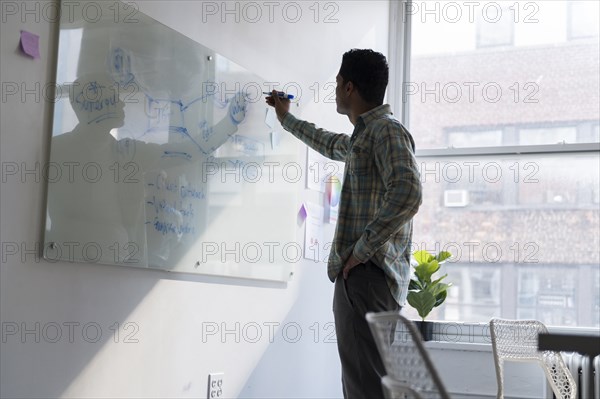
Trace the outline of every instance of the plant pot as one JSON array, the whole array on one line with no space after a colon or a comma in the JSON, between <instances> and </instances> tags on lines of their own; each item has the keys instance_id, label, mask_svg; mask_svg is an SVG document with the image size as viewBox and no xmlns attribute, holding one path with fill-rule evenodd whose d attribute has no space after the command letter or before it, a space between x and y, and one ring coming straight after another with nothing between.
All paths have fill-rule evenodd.
<instances>
[{"instance_id":1,"label":"plant pot","mask_svg":"<svg viewBox=\"0 0 600 399\"><path fill-rule=\"evenodd\" d=\"M418 320L414 320L413 323L415 324L423 339L423 341L432 341L433 339L433 331L434 323L432 322Z\"/></svg>"}]
</instances>

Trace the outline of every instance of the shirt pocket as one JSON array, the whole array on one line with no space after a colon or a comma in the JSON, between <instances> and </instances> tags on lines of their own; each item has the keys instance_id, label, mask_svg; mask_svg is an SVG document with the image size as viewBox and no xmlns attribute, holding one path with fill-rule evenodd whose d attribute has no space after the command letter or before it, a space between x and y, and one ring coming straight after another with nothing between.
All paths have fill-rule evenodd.
<instances>
[{"instance_id":1,"label":"shirt pocket","mask_svg":"<svg viewBox=\"0 0 600 399\"><path fill-rule=\"evenodd\" d=\"M373 161L370 152L366 151L366 150L359 147L353 147L351 151L349 162L350 167L349 170L349 174L353 176L362 176L367 175L372 167L372 163Z\"/></svg>"}]
</instances>

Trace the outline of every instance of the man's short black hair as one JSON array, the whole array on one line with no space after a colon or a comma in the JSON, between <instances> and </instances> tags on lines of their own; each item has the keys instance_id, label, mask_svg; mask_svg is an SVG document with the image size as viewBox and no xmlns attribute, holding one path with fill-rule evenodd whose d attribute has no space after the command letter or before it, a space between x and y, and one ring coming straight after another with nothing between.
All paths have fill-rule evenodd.
<instances>
[{"instance_id":1,"label":"man's short black hair","mask_svg":"<svg viewBox=\"0 0 600 399\"><path fill-rule=\"evenodd\" d=\"M339 73L342 78L344 83L351 81L357 89L364 101L370 104L382 105L389 76L389 71L387 61L384 55L369 49L353 49L343 54L342 63Z\"/></svg>"}]
</instances>

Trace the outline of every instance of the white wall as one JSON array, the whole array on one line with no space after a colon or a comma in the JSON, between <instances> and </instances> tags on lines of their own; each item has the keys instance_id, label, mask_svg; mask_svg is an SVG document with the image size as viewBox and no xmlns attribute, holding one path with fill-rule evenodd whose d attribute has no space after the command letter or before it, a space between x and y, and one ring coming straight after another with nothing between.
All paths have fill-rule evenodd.
<instances>
[{"instance_id":1,"label":"white wall","mask_svg":"<svg viewBox=\"0 0 600 399\"><path fill-rule=\"evenodd\" d=\"M225 397L341 397L336 346L330 341L332 284L327 280L324 263L298 263L293 280L288 285L201 276L182 275L109 266L43 261L34 252L41 241L45 208L45 183L36 173L21 175L21 171L34 169L48 160L50 104L44 97L46 83L53 80L52 58L56 45L56 27L48 20L57 2L51 0L35 2L3 2L0 47L2 92L0 140L2 165L5 169L17 165L17 174L2 173L0 206L2 255L0 270L0 317L3 331L0 356L0 397L206 397L208 372L225 372ZM335 114L334 104L323 102L323 95L332 92L326 82L334 82L343 51L356 47L369 47L387 53L388 1L297 2L303 12L299 20L288 2L273 2L273 23L263 2L256 2L264 15L258 23L250 22L257 17L241 2L227 2L231 10L239 6L240 20L220 9L222 2L183 2L151 1L137 3L142 11L230 58L268 80L284 84L296 81L303 92L299 114L333 129L351 131L348 120ZM40 35L41 60L31 60L19 51L19 33L22 28ZM316 202L323 200L317 193L303 191L299 198ZM217 334L203 337L203 329L219 327ZM270 326L286 326L275 330L274 343L269 343ZM311 98L316 87L322 89L318 103ZM8 95L8 87L20 87L16 95ZM323 23L327 16L338 22ZM263 335L253 343L256 331ZM315 23L315 4L320 12ZM223 335L223 328L234 331ZM20 89L33 90L25 95Z\"/></svg>"}]
</instances>

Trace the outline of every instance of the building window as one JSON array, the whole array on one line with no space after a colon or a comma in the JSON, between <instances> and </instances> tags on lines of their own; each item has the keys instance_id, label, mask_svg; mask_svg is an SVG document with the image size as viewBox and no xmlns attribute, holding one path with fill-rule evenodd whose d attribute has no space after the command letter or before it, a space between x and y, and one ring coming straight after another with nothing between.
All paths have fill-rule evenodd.
<instances>
[{"instance_id":1,"label":"building window","mask_svg":"<svg viewBox=\"0 0 600 399\"><path fill-rule=\"evenodd\" d=\"M516 317L520 319L533 319L544 320L545 324L552 325L577 325L577 305L578 299L577 282L579 270L568 265L542 265L545 269L545 273L540 273L536 268L526 267L520 268L517 273L518 297ZM591 314L586 324L592 324L594 320Z\"/></svg>"},{"instance_id":2,"label":"building window","mask_svg":"<svg viewBox=\"0 0 600 399\"><path fill-rule=\"evenodd\" d=\"M577 128L570 126L568 127L531 128L525 128L519 129L519 145L537 145L548 144L571 143L577 143Z\"/></svg>"},{"instance_id":3,"label":"building window","mask_svg":"<svg viewBox=\"0 0 600 399\"><path fill-rule=\"evenodd\" d=\"M600 16L600 3L593 1L583 0L585 1L570 1L568 4L568 9L567 13L568 17L568 38L571 40L577 39L598 37L600 33L598 28Z\"/></svg>"},{"instance_id":4,"label":"building window","mask_svg":"<svg viewBox=\"0 0 600 399\"><path fill-rule=\"evenodd\" d=\"M481 12L476 14L477 22L476 30L477 32L476 42L478 48L494 47L499 46L510 46L514 44L514 25L513 18L507 6L501 6L500 3L492 2L483 5Z\"/></svg>"},{"instance_id":5,"label":"building window","mask_svg":"<svg viewBox=\"0 0 600 399\"><path fill-rule=\"evenodd\" d=\"M498 146L502 145L502 130L480 130L478 131L452 131L447 134L447 141L448 147L475 147Z\"/></svg>"}]
</instances>

